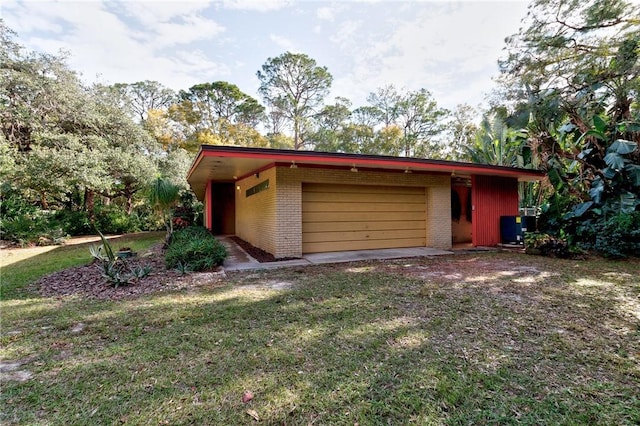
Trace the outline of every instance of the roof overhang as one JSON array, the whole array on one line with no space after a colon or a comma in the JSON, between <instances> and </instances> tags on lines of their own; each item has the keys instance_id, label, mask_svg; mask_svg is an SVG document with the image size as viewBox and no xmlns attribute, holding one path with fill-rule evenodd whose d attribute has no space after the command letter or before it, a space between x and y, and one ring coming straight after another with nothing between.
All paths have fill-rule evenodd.
<instances>
[{"instance_id":1,"label":"roof overhang","mask_svg":"<svg viewBox=\"0 0 640 426\"><path fill-rule=\"evenodd\" d=\"M416 158L309 151L298 151L290 150L228 146L202 145L187 175L187 180L197 197L202 201L208 181L232 182L274 165L287 164L299 166L322 167L333 167L340 166L348 168L355 167L363 169L441 173L454 174L458 176L484 175L516 178L520 181L532 181L541 180L544 176L544 172L508 167Z\"/></svg>"}]
</instances>

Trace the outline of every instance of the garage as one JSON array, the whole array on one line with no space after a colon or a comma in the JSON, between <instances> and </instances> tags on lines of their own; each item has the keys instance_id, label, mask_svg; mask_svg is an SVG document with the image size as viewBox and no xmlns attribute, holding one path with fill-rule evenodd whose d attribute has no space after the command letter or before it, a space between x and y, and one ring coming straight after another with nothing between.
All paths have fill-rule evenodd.
<instances>
[{"instance_id":1,"label":"garage","mask_svg":"<svg viewBox=\"0 0 640 426\"><path fill-rule=\"evenodd\" d=\"M424 187L349 185L302 183L302 249L303 253L426 246L426 200Z\"/></svg>"}]
</instances>

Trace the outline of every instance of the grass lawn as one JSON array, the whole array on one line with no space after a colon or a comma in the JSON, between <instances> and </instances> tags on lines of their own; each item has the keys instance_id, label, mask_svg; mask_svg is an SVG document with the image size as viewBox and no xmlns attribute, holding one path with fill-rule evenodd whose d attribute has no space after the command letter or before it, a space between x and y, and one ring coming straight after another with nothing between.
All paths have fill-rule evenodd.
<instances>
[{"instance_id":1,"label":"grass lawn","mask_svg":"<svg viewBox=\"0 0 640 426\"><path fill-rule=\"evenodd\" d=\"M480 253L432 258L301 267L266 271L229 273L224 283L117 302L69 298L10 297L2 303L1 360L14 363L13 380L3 380L0 399L0 423L8 425L189 424L228 425L272 424L285 425L513 424L628 425L640 423L640 261L571 261L504 253ZM254 399L243 404L243 392L251 391Z\"/></svg>"}]
</instances>

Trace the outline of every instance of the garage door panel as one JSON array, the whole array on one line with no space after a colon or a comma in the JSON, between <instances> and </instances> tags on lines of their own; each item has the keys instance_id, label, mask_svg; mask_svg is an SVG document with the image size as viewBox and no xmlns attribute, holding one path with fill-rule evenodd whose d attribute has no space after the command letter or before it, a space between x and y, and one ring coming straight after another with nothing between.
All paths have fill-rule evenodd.
<instances>
[{"instance_id":1,"label":"garage door panel","mask_svg":"<svg viewBox=\"0 0 640 426\"><path fill-rule=\"evenodd\" d=\"M305 242L313 243L318 242L345 241L363 241L384 240L407 239L419 239L424 237L424 230L415 230L387 230L373 231L369 230L361 231L322 232L308 233L305 237Z\"/></svg>"},{"instance_id":2,"label":"garage door panel","mask_svg":"<svg viewBox=\"0 0 640 426\"><path fill-rule=\"evenodd\" d=\"M351 203L356 202L378 202L382 201L396 203L424 203L424 190L418 193L402 194L375 192L377 193L364 193L342 192L338 193L318 192L304 192L302 200L304 202L347 202Z\"/></svg>"},{"instance_id":3,"label":"garage door panel","mask_svg":"<svg viewBox=\"0 0 640 426\"><path fill-rule=\"evenodd\" d=\"M304 253L312 253L338 251L359 250L395 248L412 247L425 246L425 238L414 238L412 239L382 240L364 241L349 241L327 242L309 243L303 242L303 246L302 248Z\"/></svg>"},{"instance_id":4,"label":"garage door panel","mask_svg":"<svg viewBox=\"0 0 640 426\"><path fill-rule=\"evenodd\" d=\"M377 222L389 220L390 216L388 212L305 212L303 209L302 219L303 223L308 222L352 222L356 221ZM426 221L426 216L424 212L403 212L402 218L396 217L392 219L400 221L406 220L411 221Z\"/></svg>"},{"instance_id":5,"label":"garage door panel","mask_svg":"<svg viewBox=\"0 0 640 426\"><path fill-rule=\"evenodd\" d=\"M400 214L404 212L424 212L424 203L400 203L378 202L343 202L339 203L333 202L305 202L303 205L303 211L308 212L387 212L392 213L397 212Z\"/></svg>"},{"instance_id":6,"label":"garage door panel","mask_svg":"<svg viewBox=\"0 0 640 426\"><path fill-rule=\"evenodd\" d=\"M319 232L355 231L372 230L417 230L425 232L425 220L415 221L407 220L405 221L389 221L367 222L351 222L347 221L343 222L334 222L330 223L324 222L303 222L302 227L302 233Z\"/></svg>"},{"instance_id":7,"label":"garage door panel","mask_svg":"<svg viewBox=\"0 0 640 426\"><path fill-rule=\"evenodd\" d=\"M341 185L323 184L305 183L303 198L305 194L318 193L343 193L366 194L417 194L424 193L424 187L398 187L370 185Z\"/></svg>"}]
</instances>

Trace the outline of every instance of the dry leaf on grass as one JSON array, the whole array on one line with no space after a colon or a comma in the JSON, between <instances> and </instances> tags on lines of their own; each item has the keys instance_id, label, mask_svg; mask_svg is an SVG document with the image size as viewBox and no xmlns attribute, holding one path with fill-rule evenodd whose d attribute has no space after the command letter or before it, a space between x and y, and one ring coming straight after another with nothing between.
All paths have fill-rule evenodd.
<instances>
[{"instance_id":1,"label":"dry leaf on grass","mask_svg":"<svg viewBox=\"0 0 640 426\"><path fill-rule=\"evenodd\" d=\"M259 416L257 412L254 410L250 409L245 412L252 417L255 421L260 421Z\"/></svg>"}]
</instances>

